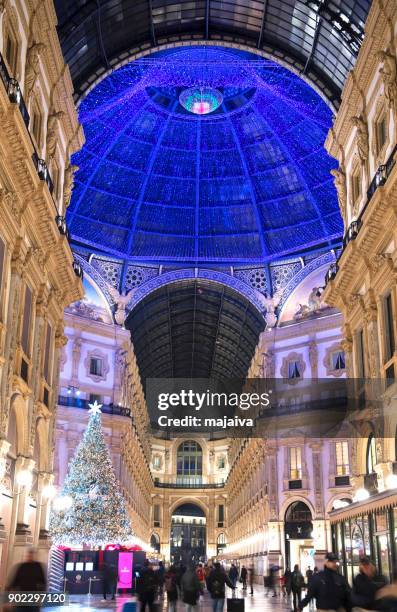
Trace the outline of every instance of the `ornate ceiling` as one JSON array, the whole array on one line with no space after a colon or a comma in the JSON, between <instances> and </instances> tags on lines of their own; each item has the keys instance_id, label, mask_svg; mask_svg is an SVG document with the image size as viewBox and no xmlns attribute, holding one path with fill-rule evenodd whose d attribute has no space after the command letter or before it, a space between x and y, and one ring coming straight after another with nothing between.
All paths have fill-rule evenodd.
<instances>
[{"instance_id":1,"label":"ornate ceiling","mask_svg":"<svg viewBox=\"0 0 397 612\"><path fill-rule=\"evenodd\" d=\"M314 83L336 105L348 71L352 68L362 40L364 24L371 2L365 0L55 0L59 24L58 29L65 57L70 66L77 97L81 95L92 82L114 66L125 61L136 52L145 52L156 46L190 40L220 41L248 46L287 62Z\"/></svg>"},{"instance_id":2,"label":"ornate ceiling","mask_svg":"<svg viewBox=\"0 0 397 612\"><path fill-rule=\"evenodd\" d=\"M250 53L222 48L194 46L159 52L147 59L133 62L119 69L98 84L80 105L80 119L84 127L86 142L81 152L73 157L78 167L72 200L68 210L68 222L74 241L91 248L127 259L144 262L169 262L199 265L211 263L227 264L262 263L332 245L341 238L343 227L330 170L336 165L322 145L332 120L330 109L308 84L285 68ZM209 114L196 114L195 110L206 110L212 105Z\"/></svg>"}]
</instances>

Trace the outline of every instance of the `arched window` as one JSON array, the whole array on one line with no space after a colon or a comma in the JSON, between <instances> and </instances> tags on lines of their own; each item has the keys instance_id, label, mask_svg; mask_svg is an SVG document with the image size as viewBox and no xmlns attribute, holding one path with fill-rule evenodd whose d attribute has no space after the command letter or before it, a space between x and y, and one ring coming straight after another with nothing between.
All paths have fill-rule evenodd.
<instances>
[{"instance_id":1,"label":"arched window","mask_svg":"<svg viewBox=\"0 0 397 612\"><path fill-rule=\"evenodd\" d=\"M366 468L367 474L375 473L375 465L377 464L376 449L376 439L373 434L370 434L367 445L366 460Z\"/></svg>"},{"instance_id":2,"label":"arched window","mask_svg":"<svg viewBox=\"0 0 397 612\"><path fill-rule=\"evenodd\" d=\"M160 552L160 539L158 535L158 534L153 533L151 536L150 540L150 544L151 548L157 552Z\"/></svg>"},{"instance_id":3,"label":"arched window","mask_svg":"<svg viewBox=\"0 0 397 612\"><path fill-rule=\"evenodd\" d=\"M200 446L197 442L190 440L184 442L178 447L177 456L177 482L185 484L201 484L202 480L202 450Z\"/></svg>"}]
</instances>

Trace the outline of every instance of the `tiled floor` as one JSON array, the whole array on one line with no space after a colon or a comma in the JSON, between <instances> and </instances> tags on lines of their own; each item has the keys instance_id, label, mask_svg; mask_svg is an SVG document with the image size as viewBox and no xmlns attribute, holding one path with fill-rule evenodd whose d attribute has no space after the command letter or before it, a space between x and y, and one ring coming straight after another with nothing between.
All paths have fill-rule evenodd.
<instances>
[{"instance_id":1,"label":"tiled floor","mask_svg":"<svg viewBox=\"0 0 397 612\"><path fill-rule=\"evenodd\" d=\"M119 596L115 602L102 602L100 597L96 596L83 596L71 595L68 604L60 608L46 608L46 612L59 612L68 610L71 611L91 612L95 611L106 612L121 612L123 605L126 601L131 601L131 599ZM236 597L244 597L245 601L245 612L272 612L270 611L281 612L290 611L291 607L284 598L277 597L265 596L263 588L257 587L255 588L253 597L248 594L244 595L243 591L239 590ZM209 595L205 594L198 607L198 612L208 612L212 611L211 601ZM162 612L167 610L166 598L158 600L160 604L159 609ZM178 602L177 612L184 612L184 603ZM139 612L139 606L137 606L137 612ZM229 591L228 597L232 593ZM310 608L305 608L308 612Z\"/></svg>"}]
</instances>

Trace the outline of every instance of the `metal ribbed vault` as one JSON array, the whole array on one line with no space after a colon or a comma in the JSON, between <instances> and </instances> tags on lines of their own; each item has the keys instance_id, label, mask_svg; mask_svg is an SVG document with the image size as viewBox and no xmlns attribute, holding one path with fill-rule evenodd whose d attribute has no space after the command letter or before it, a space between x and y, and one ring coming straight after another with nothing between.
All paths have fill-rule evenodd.
<instances>
[{"instance_id":1,"label":"metal ribbed vault","mask_svg":"<svg viewBox=\"0 0 397 612\"><path fill-rule=\"evenodd\" d=\"M245 297L230 288L220 284L201 280L188 280L170 284L155 291L140 302L130 314L126 322L126 328L130 330L141 376L143 382L148 378L211 378L219 380L245 377L261 332L265 326L264 318Z\"/></svg>"},{"instance_id":2,"label":"metal ribbed vault","mask_svg":"<svg viewBox=\"0 0 397 612\"><path fill-rule=\"evenodd\" d=\"M145 51L156 46L190 40L208 40L247 45L288 62L299 72L305 74L336 105L346 76L353 65L362 41L364 24L371 2L367 0L130 0L54 0L59 22L58 30L65 57L70 66L77 96L81 95L92 82L134 53Z\"/></svg>"}]
</instances>

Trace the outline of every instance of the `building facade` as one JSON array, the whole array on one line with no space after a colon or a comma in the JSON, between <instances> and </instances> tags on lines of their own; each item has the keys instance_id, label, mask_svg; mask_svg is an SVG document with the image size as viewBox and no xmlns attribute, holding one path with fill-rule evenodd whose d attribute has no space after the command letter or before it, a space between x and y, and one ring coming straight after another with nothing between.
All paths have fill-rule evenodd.
<instances>
[{"instance_id":1,"label":"building facade","mask_svg":"<svg viewBox=\"0 0 397 612\"><path fill-rule=\"evenodd\" d=\"M394 43L397 21L394 6L374 3L367 22L365 39L354 69L346 81L342 96L342 103L325 145L339 163L338 174L335 178L346 227L344 247L335 265L329 271L325 297L326 301L339 309L343 316L343 338L348 376L356 380L361 401L359 409L350 416L359 434L353 452L353 484L356 503L330 514L334 530L334 546L344 554L345 570L350 579L356 571L360 554L367 553L377 560L379 569L387 576L391 576L395 560L394 518L393 513L394 502L396 447L396 401L394 396L396 348L396 283L395 272L396 250L395 217L397 168L395 163L396 145L396 51ZM380 38L379 33L383 25L386 36Z\"/></svg>"},{"instance_id":2,"label":"building facade","mask_svg":"<svg viewBox=\"0 0 397 612\"><path fill-rule=\"evenodd\" d=\"M64 307L81 296L80 268L76 267L64 230L64 216L71 194L73 171L70 165L70 155L82 145L83 139L73 102L70 74L64 61L56 32L56 16L52 2L43 2L36 5L9 1L0 4L0 123L1 127L0 184L0 277L1 283L0 306L0 329L1 362L0 369L1 406L1 546L0 581L3 586L9 568L24 556L24 551L32 545L38 547L41 559L46 559L50 545L47 528L53 469L60 357L64 341Z\"/></svg>"},{"instance_id":3,"label":"building facade","mask_svg":"<svg viewBox=\"0 0 397 612\"><path fill-rule=\"evenodd\" d=\"M76 50L69 37L81 27L59 1L59 24L52 0L37 3L0 0L0 587L30 546L46 561L51 547L48 522L52 496L60 489L87 422L89 404L101 403L104 433L139 547L172 562L215 559L254 566L258 582L272 565L321 566L326 551L333 549L342 554L344 571L351 581L361 554L370 554L384 575L391 577L396 564L397 414L395 387L397 368L397 220L397 11L393 2L372 1L366 21L349 31L343 6L339 18L310 12L303 21L307 37L312 23L317 23L306 64L285 54L279 64L268 58L281 54L262 45L268 27L266 10L260 20L257 45L221 36L210 41L208 13L205 42L189 35L157 41L153 22L151 46L142 43L108 59L102 42L100 67L83 61L92 39ZM265 429L266 414L257 414L257 436L193 431L177 435L151 429L145 382L151 378L214 378L284 386L277 431ZM345 52L334 57L339 77L320 56L321 45L339 35ZM313 430L298 417L301 406L319 428ZM203 102L203 65L209 94ZM72 83L78 90L79 120Z\"/></svg>"}]
</instances>

